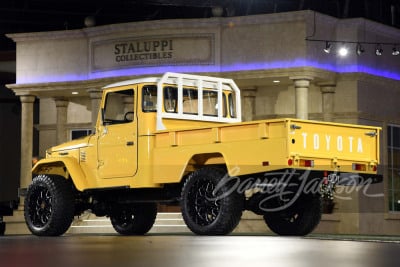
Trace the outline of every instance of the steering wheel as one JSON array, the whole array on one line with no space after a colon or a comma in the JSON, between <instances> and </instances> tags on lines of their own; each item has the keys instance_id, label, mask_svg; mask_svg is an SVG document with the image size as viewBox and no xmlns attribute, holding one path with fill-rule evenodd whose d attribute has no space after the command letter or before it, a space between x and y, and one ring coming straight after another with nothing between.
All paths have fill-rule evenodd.
<instances>
[{"instance_id":1,"label":"steering wheel","mask_svg":"<svg viewBox=\"0 0 400 267\"><path fill-rule=\"evenodd\" d=\"M134 120L134 112L132 111L128 111L130 112L126 112L124 115L124 120L128 122L130 122Z\"/></svg>"}]
</instances>

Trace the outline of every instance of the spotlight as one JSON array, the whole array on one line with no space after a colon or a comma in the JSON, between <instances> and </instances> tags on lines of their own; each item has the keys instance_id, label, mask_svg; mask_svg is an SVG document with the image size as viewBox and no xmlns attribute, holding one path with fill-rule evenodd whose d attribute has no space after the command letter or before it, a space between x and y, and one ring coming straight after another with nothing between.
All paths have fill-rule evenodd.
<instances>
[{"instance_id":1,"label":"spotlight","mask_svg":"<svg viewBox=\"0 0 400 267\"><path fill-rule=\"evenodd\" d=\"M381 56L383 52L383 50L380 44L378 44L375 50L375 54L378 56Z\"/></svg>"},{"instance_id":2,"label":"spotlight","mask_svg":"<svg viewBox=\"0 0 400 267\"><path fill-rule=\"evenodd\" d=\"M96 25L96 21L94 16L87 16L84 20L84 25L87 27L94 27Z\"/></svg>"},{"instance_id":3,"label":"spotlight","mask_svg":"<svg viewBox=\"0 0 400 267\"><path fill-rule=\"evenodd\" d=\"M398 56L400 53L400 52L395 45L392 50L392 55L394 56Z\"/></svg>"},{"instance_id":4,"label":"spotlight","mask_svg":"<svg viewBox=\"0 0 400 267\"><path fill-rule=\"evenodd\" d=\"M327 40L326 45L324 49L324 52L328 54L330 53L331 47L331 42L330 44Z\"/></svg>"},{"instance_id":5,"label":"spotlight","mask_svg":"<svg viewBox=\"0 0 400 267\"><path fill-rule=\"evenodd\" d=\"M346 47L342 46L338 51L339 55L342 57L348 56L347 55L348 53L348 49Z\"/></svg>"},{"instance_id":6,"label":"spotlight","mask_svg":"<svg viewBox=\"0 0 400 267\"><path fill-rule=\"evenodd\" d=\"M362 47L360 43L358 43L356 47L356 52L358 56L359 54L359 56L363 53L365 52L364 48Z\"/></svg>"}]
</instances>

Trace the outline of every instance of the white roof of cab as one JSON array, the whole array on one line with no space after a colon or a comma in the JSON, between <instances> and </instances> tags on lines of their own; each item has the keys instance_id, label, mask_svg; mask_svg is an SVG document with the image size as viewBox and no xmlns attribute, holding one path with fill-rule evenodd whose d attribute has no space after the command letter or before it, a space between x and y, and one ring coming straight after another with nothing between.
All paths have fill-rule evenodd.
<instances>
[{"instance_id":1,"label":"white roof of cab","mask_svg":"<svg viewBox=\"0 0 400 267\"><path fill-rule=\"evenodd\" d=\"M157 83L160 79L162 77L145 77L147 78L143 78L127 80L110 84L102 88L105 89L115 87L130 85L134 84L143 83Z\"/></svg>"}]
</instances>

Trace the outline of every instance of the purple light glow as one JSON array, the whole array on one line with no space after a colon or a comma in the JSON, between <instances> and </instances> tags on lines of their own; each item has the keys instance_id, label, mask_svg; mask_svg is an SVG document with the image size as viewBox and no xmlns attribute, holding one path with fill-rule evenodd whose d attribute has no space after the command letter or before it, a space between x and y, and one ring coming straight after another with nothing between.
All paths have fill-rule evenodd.
<instances>
[{"instance_id":1,"label":"purple light glow","mask_svg":"<svg viewBox=\"0 0 400 267\"><path fill-rule=\"evenodd\" d=\"M289 61L261 62L245 63L233 63L220 66L208 65L202 65L188 66L184 65L178 66L162 66L134 68L129 68L78 75L79 74L44 76L33 79L29 79L29 83L56 82L80 81L87 80L123 76L161 74L167 72L199 73L210 72L227 72L277 69L290 68L309 67L340 73L363 73L372 75L396 80L400 80L400 73L388 70L374 68L367 66L354 64L352 65L336 66L332 64L321 63L300 58ZM24 81L18 79L18 84L27 83Z\"/></svg>"}]
</instances>

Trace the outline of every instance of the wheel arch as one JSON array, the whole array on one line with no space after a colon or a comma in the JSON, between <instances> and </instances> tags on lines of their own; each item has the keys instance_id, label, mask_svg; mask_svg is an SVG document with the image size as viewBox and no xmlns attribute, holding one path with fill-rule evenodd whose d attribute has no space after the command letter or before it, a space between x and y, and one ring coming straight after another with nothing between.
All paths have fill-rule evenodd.
<instances>
[{"instance_id":1,"label":"wheel arch","mask_svg":"<svg viewBox=\"0 0 400 267\"><path fill-rule=\"evenodd\" d=\"M183 172L182 179L181 181L184 182L185 177L189 174L197 170L207 166L215 166L225 170L227 170L227 163L222 153L218 152L214 152L210 153L201 153L192 155L190 159L188 160L184 170Z\"/></svg>"},{"instance_id":2,"label":"wheel arch","mask_svg":"<svg viewBox=\"0 0 400 267\"><path fill-rule=\"evenodd\" d=\"M76 158L69 157L65 157L61 158L56 158L42 159L33 167L32 172L33 175L45 174L48 175L57 175L62 176L66 179L71 179L77 190L82 191L88 187L86 182L85 175L80 166Z\"/></svg>"}]
</instances>

